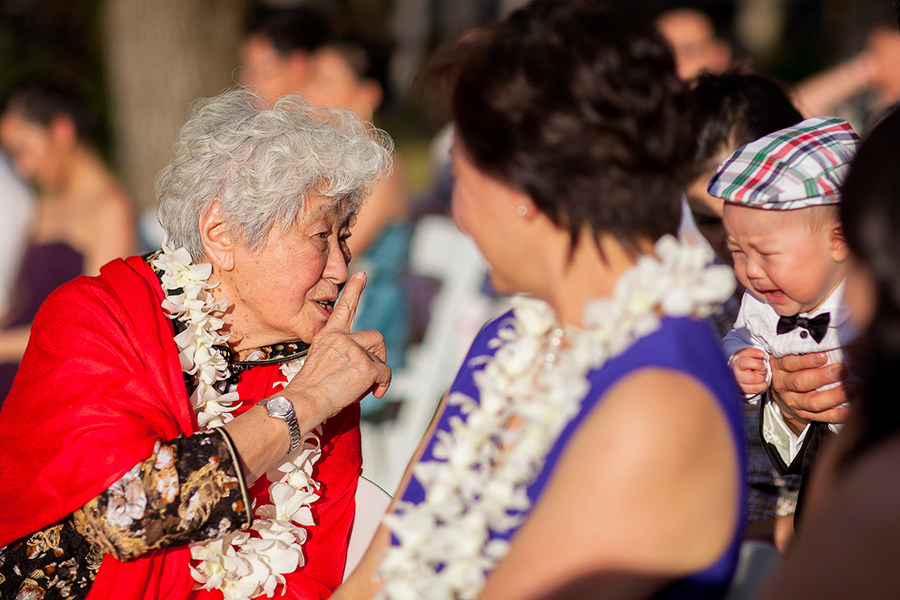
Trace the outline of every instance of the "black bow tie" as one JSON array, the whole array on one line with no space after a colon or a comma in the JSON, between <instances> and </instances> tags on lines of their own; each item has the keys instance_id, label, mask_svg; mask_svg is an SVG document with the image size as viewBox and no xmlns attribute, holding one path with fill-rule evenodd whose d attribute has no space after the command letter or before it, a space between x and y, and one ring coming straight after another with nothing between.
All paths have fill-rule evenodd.
<instances>
[{"instance_id":1,"label":"black bow tie","mask_svg":"<svg viewBox=\"0 0 900 600\"><path fill-rule=\"evenodd\" d=\"M811 319L797 315L791 316L781 316L778 321L776 330L779 335L787 333L799 327L808 330L810 334L817 343L821 342L825 335L830 321L830 313L825 312Z\"/></svg>"}]
</instances>

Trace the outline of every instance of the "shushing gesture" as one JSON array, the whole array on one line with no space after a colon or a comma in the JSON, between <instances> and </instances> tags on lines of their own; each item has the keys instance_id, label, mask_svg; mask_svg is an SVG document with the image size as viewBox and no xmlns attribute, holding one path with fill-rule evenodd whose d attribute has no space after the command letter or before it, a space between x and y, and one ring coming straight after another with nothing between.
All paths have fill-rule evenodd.
<instances>
[{"instance_id":1,"label":"shushing gesture","mask_svg":"<svg viewBox=\"0 0 900 600\"><path fill-rule=\"evenodd\" d=\"M383 337L378 331L350 332L366 280L364 272L357 272L348 281L343 292L325 326L313 337L304 366L298 374L284 390L283 394L297 403L308 404L308 411L303 411L305 417L311 421L307 424L308 430L341 411L345 407L359 400L369 392L380 398L387 392L391 378L391 369L386 363L386 349Z\"/></svg>"}]
</instances>

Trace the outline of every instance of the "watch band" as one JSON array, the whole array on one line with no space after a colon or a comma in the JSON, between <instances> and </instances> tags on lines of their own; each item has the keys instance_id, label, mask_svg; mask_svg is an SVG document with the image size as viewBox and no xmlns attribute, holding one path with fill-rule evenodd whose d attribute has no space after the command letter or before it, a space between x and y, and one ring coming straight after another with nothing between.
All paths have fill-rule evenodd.
<instances>
[{"instance_id":1,"label":"watch band","mask_svg":"<svg viewBox=\"0 0 900 600\"><path fill-rule=\"evenodd\" d=\"M292 402L287 398L283 396L275 396L266 398L257 403L266 409L268 416L282 420L288 425L290 436L290 446L288 452L290 454L300 445L301 437L299 428Z\"/></svg>"}]
</instances>

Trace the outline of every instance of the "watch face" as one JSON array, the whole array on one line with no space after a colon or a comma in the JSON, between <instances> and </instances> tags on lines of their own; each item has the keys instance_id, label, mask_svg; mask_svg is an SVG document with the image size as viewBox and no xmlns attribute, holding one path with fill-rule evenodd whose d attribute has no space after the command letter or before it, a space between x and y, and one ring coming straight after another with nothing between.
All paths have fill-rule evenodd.
<instances>
[{"instance_id":1,"label":"watch face","mask_svg":"<svg viewBox=\"0 0 900 600\"><path fill-rule=\"evenodd\" d=\"M292 411L293 407L290 400L282 396L277 396L269 399L266 404L267 411L270 415L275 416L283 417L287 415Z\"/></svg>"}]
</instances>

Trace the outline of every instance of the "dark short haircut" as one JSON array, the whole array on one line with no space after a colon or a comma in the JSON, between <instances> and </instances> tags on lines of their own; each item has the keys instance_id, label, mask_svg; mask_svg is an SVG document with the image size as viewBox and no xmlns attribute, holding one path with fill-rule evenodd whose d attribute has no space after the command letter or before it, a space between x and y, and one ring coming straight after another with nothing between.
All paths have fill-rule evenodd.
<instances>
[{"instance_id":1,"label":"dark short haircut","mask_svg":"<svg viewBox=\"0 0 900 600\"><path fill-rule=\"evenodd\" d=\"M896 375L900 367L900 169L896 163L900 152L900 110L896 109L878 124L863 141L853 161L843 186L840 213L847 242L855 257L872 271L876 285L876 308L874 318L856 349L859 353L853 363L855 373L862 376L862 401L853 408L862 425L849 457L856 456L884 440L900 427L900 404L896 399Z\"/></svg>"},{"instance_id":2,"label":"dark short haircut","mask_svg":"<svg viewBox=\"0 0 900 600\"><path fill-rule=\"evenodd\" d=\"M264 7L258 7L250 16L245 26L244 37L259 34L270 40L274 48L282 55L286 55L295 50L312 51L331 40L332 31L328 21L322 14L311 9L301 7L280 9Z\"/></svg>"},{"instance_id":3,"label":"dark short haircut","mask_svg":"<svg viewBox=\"0 0 900 600\"><path fill-rule=\"evenodd\" d=\"M693 159L695 176L715 168L721 160L738 148L764 136L802 121L802 116L793 103L785 86L776 80L759 74L737 71L731 71L720 75L705 74L699 77L691 93L695 100L695 110L692 121L697 144Z\"/></svg>"},{"instance_id":4,"label":"dark short haircut","mask_svg":"<svg viewBox=\"0 0 900 600\"><path fill-rule=\"evenodd\" d=\"M2 112L15 114L32 123L48 128L57 117L66 117L74 124L79 141L90 143L96 143L99 133L99 125L94 111L86 96L76 84L53 79L32 79L20 82L10 89L2 102Z\"/></svg>"},{"instance_id":5,"label":"dark short haircut","mask_svg":"<svg viewBox=\"0 0 900 600\"><path fill-rule=\"evenodd\" d=\"M453 87L452 110L459 142L478 169L527 194L554 223L568 231L573 247L585 227L589 227L596 241L604 233L613 235L628 250L637 253L641 239L655 240L677 230L680 216L680 185L693 152L688 116L689 98L675 71L675 63L664 40L651 25L585 0L538 0L515 12L506 19L467 37L452 50L462 61Z\"/></svg>"}]
</instances>

